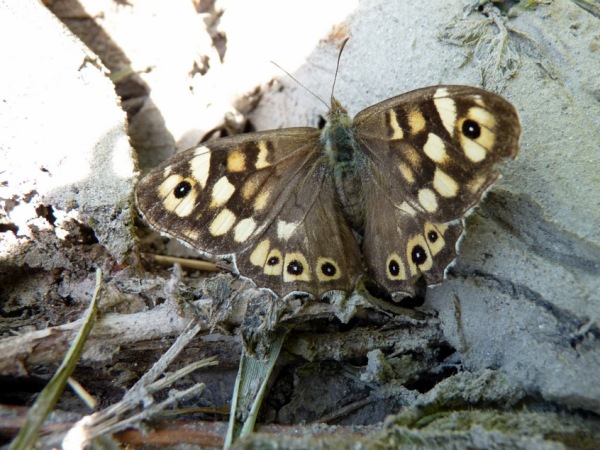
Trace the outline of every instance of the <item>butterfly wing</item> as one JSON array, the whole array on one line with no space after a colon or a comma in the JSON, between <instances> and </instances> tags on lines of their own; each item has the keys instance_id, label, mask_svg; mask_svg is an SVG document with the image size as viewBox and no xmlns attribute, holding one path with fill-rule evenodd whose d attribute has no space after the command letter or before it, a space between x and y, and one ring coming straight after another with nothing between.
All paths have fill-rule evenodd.
<instances>
[{"instance_id":1,"label":"butterfly wing","mask_svg":"<svg viewBox=\"0 0 600 450\"><path fill-rule=\"evenodd\" d=\"M365 154L367 173L364 184L366 210L363 248L366 263L376 281L392 292L413 293L415 280L422 274L430 285L440 282L447 267L455 259L457 242L462 232L462 218L480 199L485 191L500 175L495 165L505 158L514 158L518 150L520 127L518 116L513 106L501 97L477 88L462 86L438 86L417 90L392 98L359 112L354 121L357 143Z\"/></svg>"},{"instance_id":2,"label":"butterfly wing","mask_svg":"<svg viewBox=\"0 0 600 450\"><path fill-rule=\"evenodd\" d=\"M283 296L292 292L307 292L320 296L332 290L351 291L357 279L363 272L358 244L347 222L340 214L329 165L322 165L315 168L289 197L275 220L271 222L256 244L246 249L239 255L238 262L240 272L251 278L260 286L267 286L276 293Z\"/></svg>"},{"instance_id":3,"label":"butterfly wing","mask_svg":"<svg viewBox=\"0 0 600 450\"><path fill-rule=\"evenodd\" d=\"M155 169L139 183L136 194L138 208L151 226L161 232L184 242L207 257L230 259L239 273L281 296L297 291L319 294L331 290L349 290L360 273L360 252L348 224L336 219L337 206L328 166L320 163L319 131L311 128L292 128L242 135L210 142L176 155Z\"/></svg>"}]
</instances>

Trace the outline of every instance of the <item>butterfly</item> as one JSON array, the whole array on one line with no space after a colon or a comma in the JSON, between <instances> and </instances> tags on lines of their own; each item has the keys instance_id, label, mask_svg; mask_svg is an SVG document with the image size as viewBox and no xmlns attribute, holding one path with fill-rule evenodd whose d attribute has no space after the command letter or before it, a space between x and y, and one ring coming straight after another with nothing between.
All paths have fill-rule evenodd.
<instances>
[{"instance_id":1,"label":"butterfly","mask_svg":"<svg viewBox=\"0 0 600 450\"><path fill-rule=\"evenodd\" d=\"M418 89L386 100L360 111L353 120L333 95L325 128L298 127L251 133L210 141L175 155L143 177L136 190L137 207L151 227L190 246L208 258L230 260L234 272L282 298L299 293L321 298L331 292L351 293L363 279L395 297L414 296L417 284L440 284L457 255L457 245L463 232L465 217L499 175L498 162L517 156L521 126L515 108L503 97L475 87L442 85Z\"/></svg>"}]
</instances>

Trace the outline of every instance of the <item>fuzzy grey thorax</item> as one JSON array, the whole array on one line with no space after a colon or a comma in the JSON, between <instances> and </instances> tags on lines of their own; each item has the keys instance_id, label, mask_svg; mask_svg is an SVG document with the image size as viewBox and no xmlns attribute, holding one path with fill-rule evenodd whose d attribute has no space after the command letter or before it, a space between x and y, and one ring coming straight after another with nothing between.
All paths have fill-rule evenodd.
<instances>
[{"instance_id":1,"label":"fuzzy grey thorax","mask_svg":"<svg viewBox=\"0 0 600 450\"><path fill-rule=\"evenodd\" d=\"M359 167L362 162L361 153L358 149L352 120L343 106L332 97L330 110L327 122L321 133L321 141L326 155L333 171L336 189L344 215L354 230L362 234L364 229L364 196Z\"/></svg>"}]
</instances>

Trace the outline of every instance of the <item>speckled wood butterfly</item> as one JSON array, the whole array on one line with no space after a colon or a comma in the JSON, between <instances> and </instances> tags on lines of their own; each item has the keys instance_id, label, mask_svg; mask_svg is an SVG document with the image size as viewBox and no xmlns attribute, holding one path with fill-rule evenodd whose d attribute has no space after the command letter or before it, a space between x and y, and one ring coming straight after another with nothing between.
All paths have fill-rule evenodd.
<instances>
[{"instance_id":1,"label":"speckled wood butterfly","mask_svg":"<svg viewBox=\"0 0 600 450\"><path fill-rule=\"evenodd\" d=\"M384 101L362 111L352 120L333 96L326 126L321 130L305 127L258 132L215 140L177 154L147 175L139 184L136 194L138 208L151 226L164 234L177 238L208 257L229 259L237 273L282 297L297 292L320 296L331 291L351 292L363 278L395 295L414 295L416 282L423 278L428 285L439 283L456 256L456 247L463 230L463 218L500 174L495 166L504 158L516 157L521 125L515 108L501 97L485 90L464 86L435 86L416 90Z\"/></svg>"}]
</instances>

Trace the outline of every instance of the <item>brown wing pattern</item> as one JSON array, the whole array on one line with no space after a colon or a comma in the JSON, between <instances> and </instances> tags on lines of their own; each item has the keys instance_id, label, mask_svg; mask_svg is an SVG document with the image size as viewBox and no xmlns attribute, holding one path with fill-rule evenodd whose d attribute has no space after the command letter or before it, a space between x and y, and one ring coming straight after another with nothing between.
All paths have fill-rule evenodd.
<instances>
[{"instance_id":1,"label":"brown wing pattern","mask_svg":"<svg viewBox=\"0 0 600 450\"><path fill-rule=\"evenodd\" d=\"M437 86L417 90L385 101L368 108L358 114L354 121L359 144L394 189L397 198L407 202L430 221L441 223L459 219L478 202L484 192L499 176L498 163L507 158L513 158L517 155L520 132L519 118L513 106L502 97L480 89L464 86Z\"/></svg>"},{"instance_id":2,"label":"brown wing pattern","mask_svg":"<svg viewBox=\"0 0 600 450\"><path fill-rule=\"evenodd\" d=\"M518 150L520 128L518 116L513 106L501 97L480 89L462 86L438 86L417 90L382 102L360 112L354 120L357 140L367 159L364 183L366 212L365 232L363 250L366 264L375 280L392 292L414 293L414 283L422 274L429 285L441 282L447 268L456 257L456 244L462 233L462 218L481 198L484 192L499 176L496 164L507 158L514 158Z\"/></svg>"},{"instance_id":3,"label":"brown wing pattern","mask_svg":"<svg viewBox=\"0 0 600 450\"><path fill-rule=\"evenodd\" d=\"M361 270L360 253L355 239L347 223L337 215L338 207L329 165L320 163L319 131L311 128L296 128L269 132L254 133L211 142L178 154L154 170L139 183L136 193L137 206L152 227L165 234L179 239L209 258L227 258L233 261L240 274L282 296L291 292L300 291L319 295L331 290L351 290Z\"/></svg>"}]
</instances>

